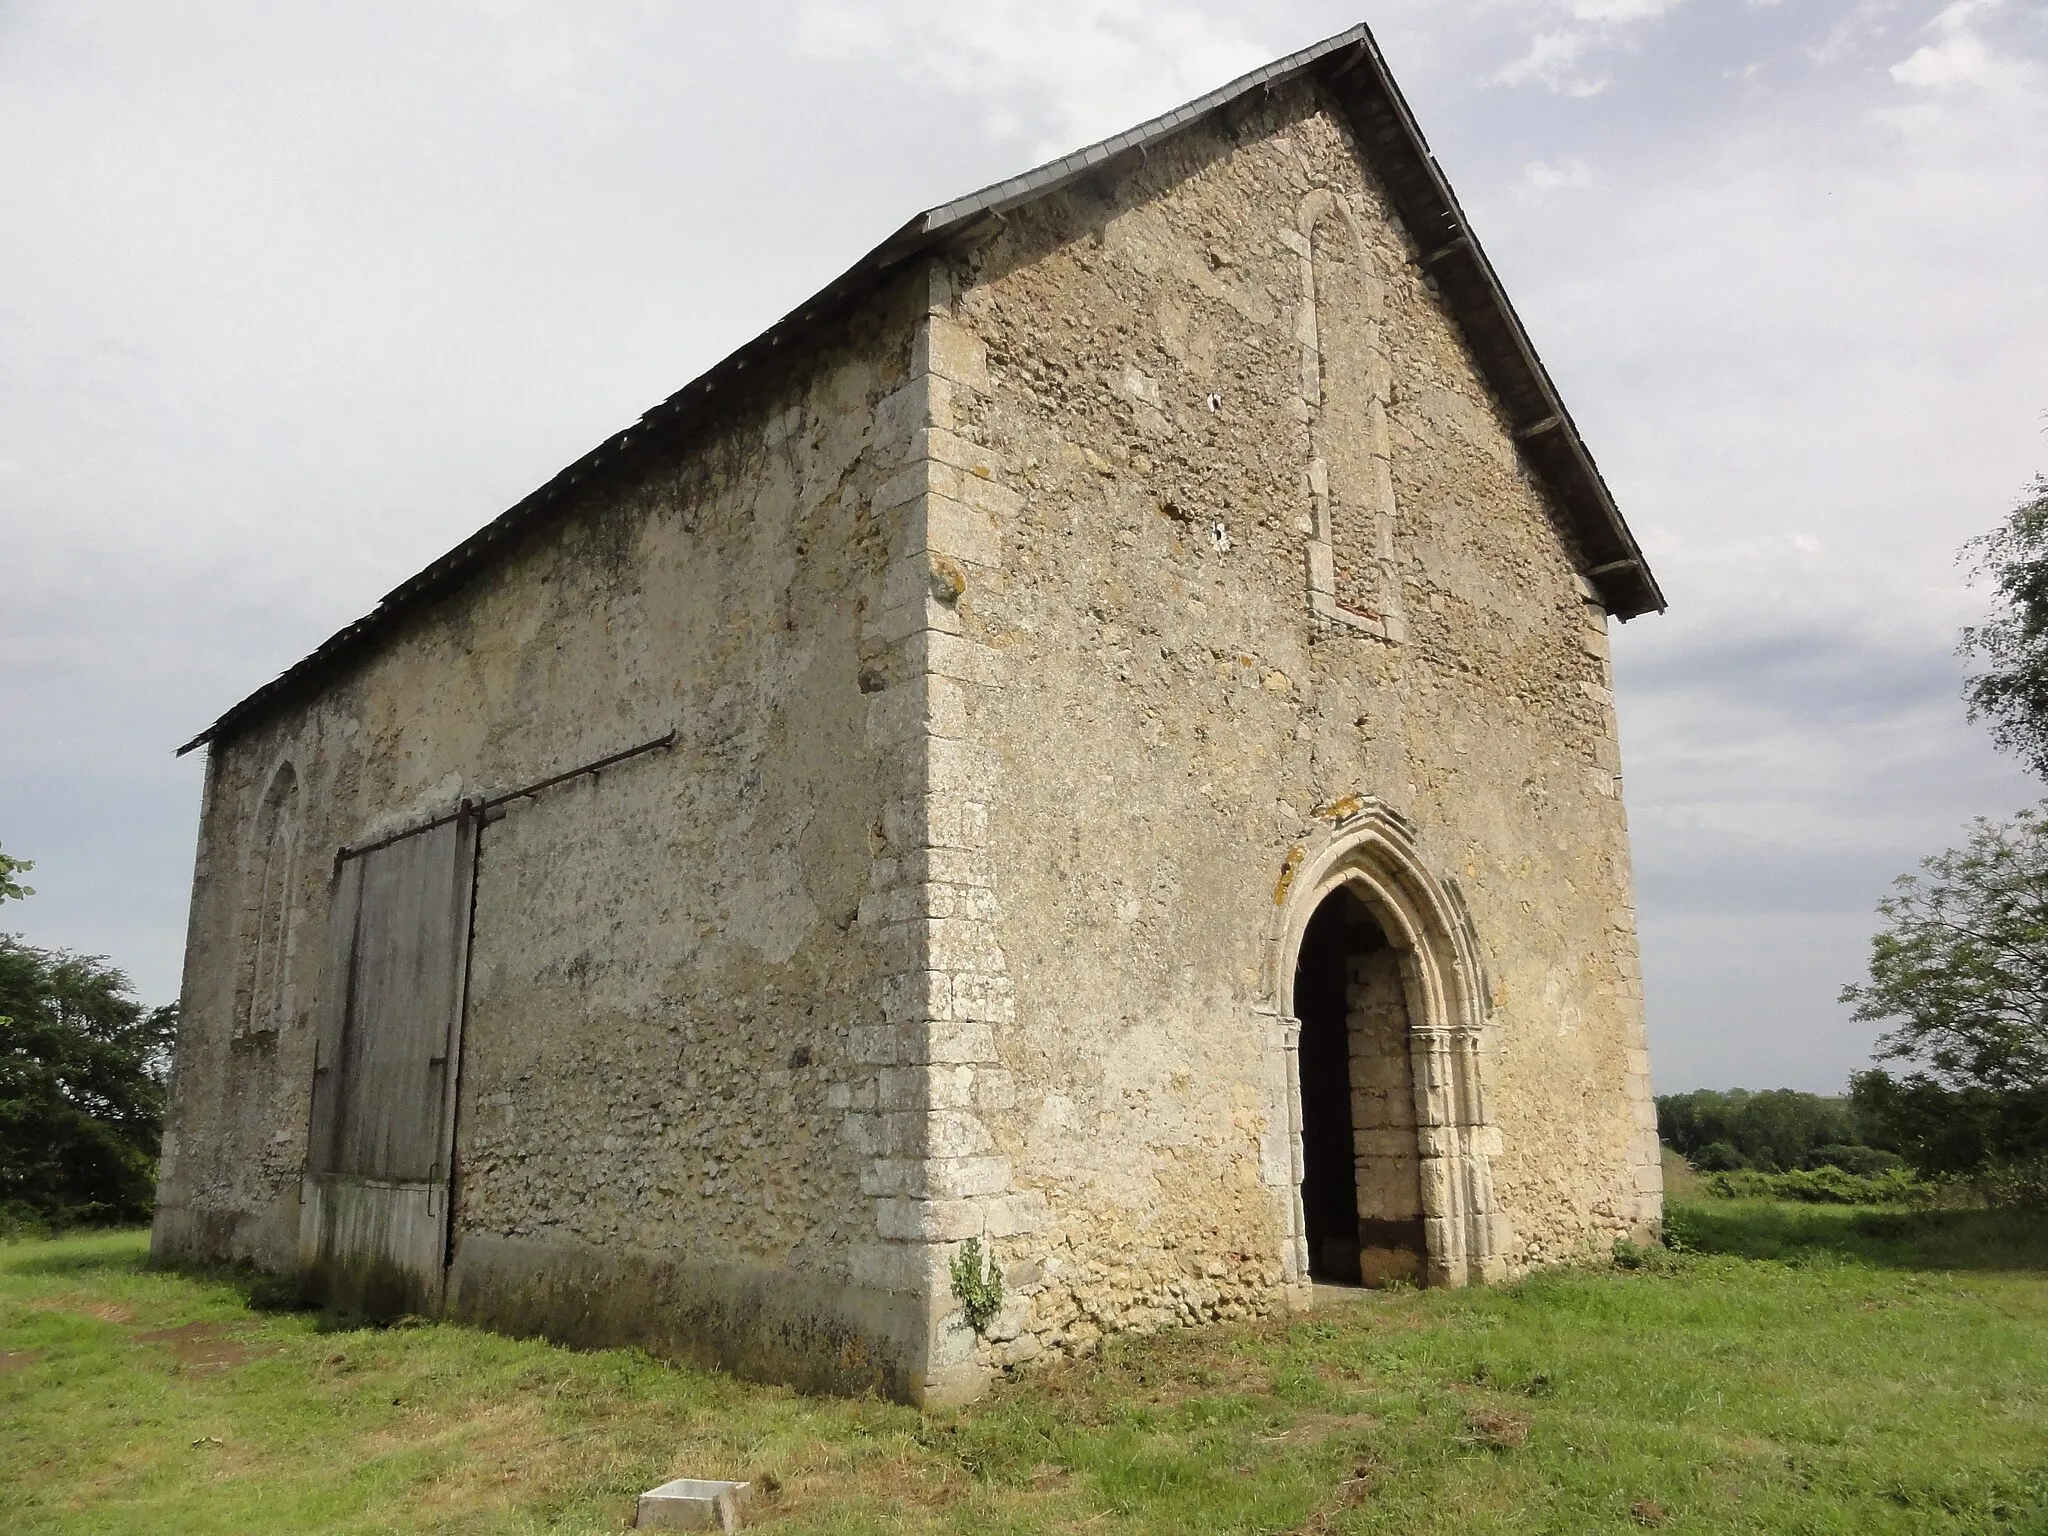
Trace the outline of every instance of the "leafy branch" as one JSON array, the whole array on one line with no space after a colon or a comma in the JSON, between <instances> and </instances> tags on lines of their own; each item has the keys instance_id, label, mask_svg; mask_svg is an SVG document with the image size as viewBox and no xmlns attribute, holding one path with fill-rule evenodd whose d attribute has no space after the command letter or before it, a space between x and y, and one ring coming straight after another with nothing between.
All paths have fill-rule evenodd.
<instances>
[{"instance_id":1,"label":"leafy branch","mask_svg":"<svg viewBox=\"0 0 2048 1536\"><path fill-rule=\"evenodd\" d=\"M952 1293L960 1301L969 1327L978 1334L983 1333L1003 1307L1002 1276L991 1255L985 1256L979 1236L964 1241L950 1263Z\"/></svg>"}]
</instances>

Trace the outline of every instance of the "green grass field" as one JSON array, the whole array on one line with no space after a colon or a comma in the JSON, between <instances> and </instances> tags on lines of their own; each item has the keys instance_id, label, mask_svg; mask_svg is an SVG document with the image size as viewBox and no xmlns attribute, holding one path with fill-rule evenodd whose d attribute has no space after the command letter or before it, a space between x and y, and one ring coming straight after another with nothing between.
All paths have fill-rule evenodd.
<instances>
[{"instance_id":1,"label":"green grass field","mask_svg":"<svg viewBox=\"0 0 2048 1536\"><path fill-rule=\"evenodd\" d=\"M1701 1200L1672 1206L1672 1229L1692 1251L1541 1276L1491 1291L1385 1294L1341 1301L1307 1318L1121 1342L1096 1360L1038 1372L967 1411L927 1416L888 1403L816 1400L668 1366L631 1352L579 1353L448 1326L363 1329L254 1304L246 1281L153 1271L139 1232L0 1244L0 1527L11 1532L615 1532L629 1522L633 1493L674 1475L751 1477L769 1489L750 1522L783 1532L1532 1532L2048 1532L2048 1233L1982 1212L1883 1213L1851 1208Z\"/></svg>"}]
</instances>

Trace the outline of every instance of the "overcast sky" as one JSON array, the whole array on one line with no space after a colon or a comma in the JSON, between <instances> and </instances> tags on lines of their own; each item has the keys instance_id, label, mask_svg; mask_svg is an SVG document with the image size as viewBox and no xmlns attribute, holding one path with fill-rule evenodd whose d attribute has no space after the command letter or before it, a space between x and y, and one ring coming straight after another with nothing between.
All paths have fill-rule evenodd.
<instances>
[{"instance_id":1,"label":"overcast sky","mask_svg":"<svg viewBox=\"0 0 2048 1536\"><path fill-rule=\"evenodd\" d=\"M176 996L201 765L171 749L436 555L791 307L914 212L1126 126L1361 19L1355 2L1131 0L769 0L734 8L618 0L365 0L343 7L256 0L0 0L0 847L36 860L37 897L0 915L32 941L111 955L152 1002ZM1657 1086L1840 1087L1869 1045L1833 997L1857 977L1885 883L1983 814L2007 814L2039 794L1962 719L1955 632L1981 610L1954 558L2048 463L2048 6L2003 0L1396 0L1366 14L1674 606L1617 631L1617 668Z\"/></svg>"}]
</instances>

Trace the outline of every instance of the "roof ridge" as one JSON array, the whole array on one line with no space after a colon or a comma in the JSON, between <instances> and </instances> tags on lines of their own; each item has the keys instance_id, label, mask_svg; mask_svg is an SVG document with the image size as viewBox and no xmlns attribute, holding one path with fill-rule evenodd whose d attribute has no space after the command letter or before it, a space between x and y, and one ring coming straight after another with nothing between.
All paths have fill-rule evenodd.
<instances>
[{"instance_id":1,"label":"roof ridge","mask_svg":"<svg viewBox=\"0 0 2048 1536\"><path fill-rule=\"evenodd\" d=\"M1367 25L1359 23L1343 32L1246 73L1220 87L1144 122L932 209L914 219L927 234L987 212L1002 212L1131 149L1158 142L1254 89L1280 81L1345 48L1372 41Z\"/></svg>"}]
</instances>

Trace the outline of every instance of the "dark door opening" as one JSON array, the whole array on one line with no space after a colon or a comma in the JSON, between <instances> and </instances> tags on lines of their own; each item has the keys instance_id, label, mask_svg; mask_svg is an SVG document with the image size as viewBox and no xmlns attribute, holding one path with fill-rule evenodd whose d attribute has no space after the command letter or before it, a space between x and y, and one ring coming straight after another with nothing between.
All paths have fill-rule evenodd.
<instances>
[{"instance_id":1,"label":"dark door opening","mask_svg":"<svg viewBox=\"0 0 2048 1536\"><path fill-rule=\"evenodd\" d=\"M1302 1199L1311 1274L1317 1278L1357 1283L1360 1278L1354 1126L1350 1075L1349 1010L1351 956L1363 929L1373 923L1370 915L1349 891L1340 889L1323 902L1309 923L1300 952L1295 987L1295 1012L1301 1023L1299 1056L1303 1149Z\"/></svg>"},{"instance_id":2,"label":"dark door opening","mask_svg":"<svg viewBox=\"0 0 2048 1536\"><path fill-rule=\"evenodd\" d=\"M1345 1283L1375 1285L1424 1277L1426 1249L1408 1017L1398 956L1368 908L1350 890L1340 888L1326 899L1311 918L1300 951L1295 983L1295 1013L1300 1022L1299 1065L1303 1150L1302 1202L1311 1276Z\"/></svg>"}]
</instances>

